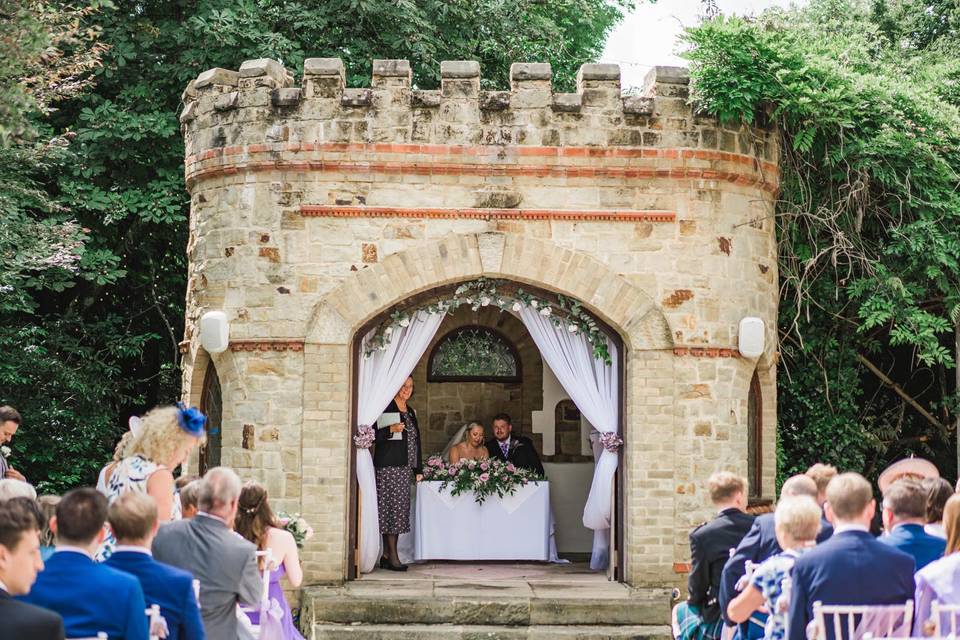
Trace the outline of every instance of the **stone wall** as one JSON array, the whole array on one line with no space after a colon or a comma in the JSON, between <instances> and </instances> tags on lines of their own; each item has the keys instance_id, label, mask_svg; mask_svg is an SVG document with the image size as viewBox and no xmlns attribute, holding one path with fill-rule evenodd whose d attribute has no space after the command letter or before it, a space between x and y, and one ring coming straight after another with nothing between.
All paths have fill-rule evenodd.
<instances>
[{"instance_id":1,"label":"stone wall","mask_svg":"<svg viewBox=\"0 0 960 640\"><path fill-rule=\"evenodd\" d=\"M776 136L764 129L730 128L691 111L685 71L661 66L651 71L643 96L620 97L619 70L612 65L583 65L576 94L553 93L548 64L514 64L509 92L481 92L477 63L444 62L439 91L413 90L406 61L376 61L370 88L346 88L340 60L310 59L294 87L291 73L271 60L248 61L237 71L215 69L202 73L184 92L185 177L191 204L183 395L194 402L207 359L196 333L203 312L222 309L230 319L231 347L213 358L222 378L224 462L268 483L273 500L308 517L318 532L303 554L310 582L343 580L351 563L351 442L356 340L375 320L417 294L480 276L505 278L577 299L622 339L625 352L623 483L625 554L624 579L633 584L664 584L675 580L675 564L686 562L688 528L711 515L701 480L721 467L747 473L746 398L754 369L760 374L764 420L763 495L773 496L775 471L777 269L773 214L778 181ZM744 359L737 351L737 323L746 315L761 317L767 325L766 353L759 359Z\"/></svg>"}]
</instances>

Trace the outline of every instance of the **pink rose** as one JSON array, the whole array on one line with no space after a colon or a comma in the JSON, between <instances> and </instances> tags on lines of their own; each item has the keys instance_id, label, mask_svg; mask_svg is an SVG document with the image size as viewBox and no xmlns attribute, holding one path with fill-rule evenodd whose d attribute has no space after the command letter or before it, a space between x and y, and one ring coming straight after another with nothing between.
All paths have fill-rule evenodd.
<instances>
[{"instance_id":1,"label":"pink rose","mask_svg":"<svg viewBox=\"0 0 960 640\"><path fill-rule=\"evenodd\" d=\"M506 467L507 471L508 471L512 473L516 471L516 467L511 463L508 463Z\"/></svg>"},{"instance_id":2,"label":"pink rose","mask_svg":"<svg viewBox=\"0 0 960 640\"><path fill-rule=\"evenodd\" d=\"M489 465L485 462L484 462L480 464L480 466L481 470L486 471L489 469Z\"/></svg>"},{"instance_id":3,"label":"pink rose","mask_svg":"<svg viewBox=\"0 0 960 640\"><path fill-rule=\"evenodd\" d=\"M490 479L489 473L484 473L479 476L479 480L482 482L486 482Z\"/></svg>"},{"instance_id":4,"label":"pink rose","mask_svg":"<svg viewBox=\"0 0 960 640\"><path fill-rule=\"evenodd\" d=\"M452 476L456 475L456 469L452 468L451 467L448 471L448 473L451 477Z\"/></svg>"}]
</instances>

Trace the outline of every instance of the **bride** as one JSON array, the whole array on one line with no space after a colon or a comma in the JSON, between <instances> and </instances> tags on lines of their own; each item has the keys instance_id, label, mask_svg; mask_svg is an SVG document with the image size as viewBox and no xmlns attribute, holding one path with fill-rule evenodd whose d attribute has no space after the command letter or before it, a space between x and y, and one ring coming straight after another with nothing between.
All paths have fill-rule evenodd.
<instances>
[{"instance_id":1,"label":"bride","mask_svg":"<svg viewBox=\"0 0 960 640\"><path fill-rule=\"evenodd\" d=\"M484 427L480 423L472 422L464 428L464 432L463 440L452 447L449 451L449 463L455 464L462 459L467 459L482 460L490 457L489 452L484 445L485 435Z\"/></svg>"}]
</instances>

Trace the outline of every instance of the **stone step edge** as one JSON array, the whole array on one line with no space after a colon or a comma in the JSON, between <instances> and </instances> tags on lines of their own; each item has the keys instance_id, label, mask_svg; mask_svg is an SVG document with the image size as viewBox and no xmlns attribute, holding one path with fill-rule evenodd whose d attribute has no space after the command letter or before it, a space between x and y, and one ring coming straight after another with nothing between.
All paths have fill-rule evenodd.
<instances>
[{"instance_id":1,"label":"stone step edge","mask_svg":"<svg viewBox=\"0 0 960 640\"><path fill-rule=\"evenodd\" d=\"M315 624L312 629L311 640L350 637L373 640L400 638L416 638L420 640L429 640L461 637L466 638L488 638L492 640L543 640L568 637L577 640L599 640L628 639L667 640L672 638L671 628L667 625L550 625L512 626L442 624L351 624L347 625L333 624Z\"/></svg>"}]
</instances>

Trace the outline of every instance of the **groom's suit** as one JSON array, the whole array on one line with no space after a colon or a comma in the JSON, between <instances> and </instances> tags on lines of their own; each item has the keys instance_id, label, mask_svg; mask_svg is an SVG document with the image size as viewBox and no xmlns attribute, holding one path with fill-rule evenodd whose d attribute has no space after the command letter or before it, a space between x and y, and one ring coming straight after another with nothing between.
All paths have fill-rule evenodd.
<instances>
[{"instance_id":1,"label":"groom's suit","mask_svg":"<svg viewBox=\"0 0 960 640\"><path fill-rule=\"evenodd\" d=\"M494 438L487 441L485 445L492 459L498 459L513 463L517 467L533 471L541 476L545 476L544 469L531 439L525 436L515 434L511 434L509 440L509 448L506 456L498 441Z\"/></svg>"}]
</instances>

